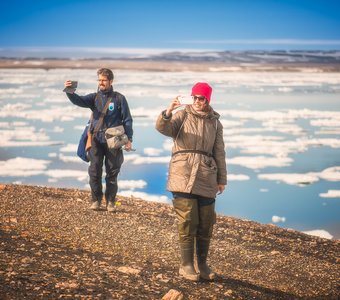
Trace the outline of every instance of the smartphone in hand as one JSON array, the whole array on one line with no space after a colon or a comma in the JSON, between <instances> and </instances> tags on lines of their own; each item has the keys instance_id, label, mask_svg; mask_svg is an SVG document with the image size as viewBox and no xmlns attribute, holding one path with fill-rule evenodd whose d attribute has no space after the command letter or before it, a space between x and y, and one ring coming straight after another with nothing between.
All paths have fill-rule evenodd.
<instances>
[{"instance_id":1,"label":"smartphone in hand","mask_svg":"<svg viewBox=\"0 0 340 300\"><path fill-rule=\"evenodd\" d=\"M71 81L71 85L64 88L63 92L70 93L71 93L71 94L75 92L76 89L78 84L78 81Z\"/></svg>"},{"instance_id":2,"label":"smartphone in hand","mask_svg":"<svg viewBox=\"0 0 340 300\"><path fill-rule=\"evenodd\" d=\"M189 105L193 104L193 100L192 96L178 96L178 100L179 100L181 105Z\"/></svg>"},{"instance_id":3,"label":"smartphone in hand","mask_svg":"<svg viewBox=\"0 0 340 300\"><path fill-rule=\"evenodd\" d=\"M71 85L70 88L75 88L73 89L77 88L78 82L79 81L71 81Z\"/></svg>"}]
</instances>

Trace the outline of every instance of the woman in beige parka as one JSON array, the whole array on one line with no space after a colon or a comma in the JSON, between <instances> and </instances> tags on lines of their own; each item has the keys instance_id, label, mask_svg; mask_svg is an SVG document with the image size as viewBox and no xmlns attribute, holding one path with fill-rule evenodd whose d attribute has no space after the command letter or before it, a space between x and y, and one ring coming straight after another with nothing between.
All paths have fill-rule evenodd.
<instances>
[{"instance_id":1,"label":"woman in beige parka","mask_svg":"<svg viewBox=\"0 0 340 300\"><path fill-rule=\"evenodd\" d=\"M179 240L181 255L180 275L189 280L196 281L200 278L210 280L215 279L215 274L208 266L206 262L214 223L216 222L215 203L216 194L220 194L224 191L227 180L225 149L223 138L223 127L219 119L219 114L214 111L210 105L212 89L207 83L199 82L193 86L191 95L193 100L192 105L186 105L184 109L173 114L172 111L181 106L179 97L174 98L168 108L160 114L157 120L156 128L160 133L173 138L174 143L172 151L172 157L170 162L167 189L173 193L173 203L178 221ZM195 270L194 261L195 245L198 270Z\"/></svg>"}]
</instances>

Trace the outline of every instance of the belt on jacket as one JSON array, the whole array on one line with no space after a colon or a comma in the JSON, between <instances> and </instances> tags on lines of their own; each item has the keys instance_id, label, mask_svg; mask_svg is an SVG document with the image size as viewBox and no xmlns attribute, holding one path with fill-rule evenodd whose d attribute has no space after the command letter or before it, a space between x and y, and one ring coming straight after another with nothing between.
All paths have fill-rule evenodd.
<instances>
[{"instance_id":1,"label":"belt on jacket","mask_svg":"<svg viewBox=\"0 0 340 300\"><path fill-rule=\"evenodd\" d=\"M178 151L177 151L173 153L172 152L172 156L177 155L175 154L186 153L195 153L204 155L210 157L214 156L213 155L207 152L199 150L180 150Z\"/></svg>"}]
</instances>

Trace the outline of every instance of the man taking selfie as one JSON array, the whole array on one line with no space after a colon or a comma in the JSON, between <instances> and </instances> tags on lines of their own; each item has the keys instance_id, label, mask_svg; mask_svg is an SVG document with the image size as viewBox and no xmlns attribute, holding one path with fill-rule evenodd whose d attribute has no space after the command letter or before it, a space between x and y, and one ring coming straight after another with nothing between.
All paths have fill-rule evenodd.
<instances>
[{"instance_id":1,"label":"man taking selfie","mask_svg":"<svg viewBox=\"0 0 340 300\"><path fill-rule=\"evenodd\" d=\"M103 196L102 176L103 165L105 161L106 183L105 197L108 212L113 212L115 208L116 196L118 188L117 179L122 164L124 160L122 148L114 149L109 149L105 136L105 132L107 129L122 125L127 136L127 141L123 149L127 151L132 151L132 144L133 130L132 125L133 121L126 98L121 94L113 90L112 84L114 76L112 71L106 68L102 68L97 71L98 79L98 91L84 96L79 96L71 89L73 85L71 80L67 80L64 84L67 97L74 104L81 107L90 108L92 112L92 115L89 132L93 135L91 147L88 153L90 164L88 169L92 200L90 209L97 210L100 208Z\"/></svg>"}]
</instances>

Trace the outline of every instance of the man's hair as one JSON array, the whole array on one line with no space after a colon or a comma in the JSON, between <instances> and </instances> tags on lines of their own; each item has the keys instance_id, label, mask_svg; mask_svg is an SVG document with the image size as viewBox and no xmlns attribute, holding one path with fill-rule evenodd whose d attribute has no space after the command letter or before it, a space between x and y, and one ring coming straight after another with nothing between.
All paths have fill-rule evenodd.
<instances>
[{"instance_id":1,"label":"man's hair","mask_svg":"<svg viewBox=\"0 0 340 300\"><path fill-rule=\"evenodd\" d=\"M109 80L113 80L114 78L113 72L110 69L106 68L102 68L98 70L97 73L98 77L99 75L106 76Z\"/></svg>"}]
</instances>

